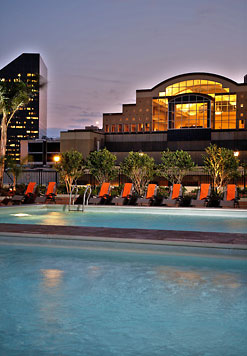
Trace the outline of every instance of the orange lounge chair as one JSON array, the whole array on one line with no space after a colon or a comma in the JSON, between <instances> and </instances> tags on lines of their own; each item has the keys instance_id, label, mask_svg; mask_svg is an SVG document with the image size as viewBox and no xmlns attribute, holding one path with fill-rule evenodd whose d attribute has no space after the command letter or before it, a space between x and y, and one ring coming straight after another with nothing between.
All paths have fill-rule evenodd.
<instances>
[{"instance_id":1,"label":"orange lounge chair","mask_svg":"<svg viewBox=\"0 0 247 356\"><path fill-rule=\"evenodd\" d=\"M104 182L101 187L100 192L99 191L98 197L93 197L89 199L89 204L97 204L95 205L102 204L106 204L108 202L110 195L110 183L108 183Z\"/></svg>"},{"instance_id":2,"label":"orange lounge chair","mask_svg":"<svg viewBox=\"0 0 247 356\"><path fill-rule=\"evenodd\" d=\"M137 201L137 205L142 206L146 205L150 205L154 203L156 194L157 192L157 185L155 184L149 184L147 190L145 198L138 198Z\"/></svg>"},{"instance_id":3,"label":"orange lounge chair","mask_svg":"<svg viewBox=\"0 0 247 356\"><path fill-rule=\"evenodd\" d=\"M228 207L233 208L238 206L239 205L238 201L237 190L237 186L234 184L228 184L226 188L224 190L223 200L220 201L220 207Z\"/></svg>"},{"instance_id":4,"label":"orange lounge chair","mask_svg":"<svg viewBox=\"0 0 247 356\"><path fill-rule=\"evenodd\" d=\"M112 203L116 205L123 205L128 204L132 196L133 188L133 184L131 183L125 183L125 184L120 197L117 197L113 198Z\"/></svg>"},{"instance_id":5,"label":"orange lounge chair","mask_svg":"<svg viewBox=\"0 0 247 356\"><path fill-rule=\"evenodd\" d=\"M211 193L211 185L209 184L201 184L197 194L197 199L192 199L191 204L193 206L199 207L202 206L206 206Z\"/></svg>"},{"instance_id":6,"label":"orange lounge chair","mask_svg":"<svg viewBox=\"0 0 247 356\"><path fill-rule=\"evenodd\" d=\"M37 197L35 201L37 203L43 203L43 204L47 202L47 200L49 200L55 203L56 203L55 196L56 198L56 182L49 182L46 192L44 196Z\"/></svg>"},{"instance_id":7,"label":"orange lounge chair","mask_svg":"<svg viewBox=\"0 0 247 356\"><path fill-rule=\"evenodd\" d=\"M170 194L168 199L164 198L162 201L162 204L169 206L174 206L178 205L182 197L182 184L173 184L173 186L171 188Z\"/></svg>"},{"instance_id":8,"label":"orange lounge chair","mask_svg":"<svg viewBox=\"0 0 247 356\"><path fill-rule=\"evenodd\" d=\"M35 191L37 186L36 182L30 182L27 187L26 191L25 191L24 195L14 195L11 200L12 203L14 204L29 203L33 203L35 199Z\"/></svg>"}]
</instances>

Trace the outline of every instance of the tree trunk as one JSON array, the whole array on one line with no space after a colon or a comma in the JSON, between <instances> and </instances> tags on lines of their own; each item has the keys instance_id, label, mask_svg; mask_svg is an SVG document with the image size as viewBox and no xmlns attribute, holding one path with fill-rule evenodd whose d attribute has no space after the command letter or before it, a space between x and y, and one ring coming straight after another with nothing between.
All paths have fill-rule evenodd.
<instances>
[{"instance_id":1,"label":"tree trunk","mask_svg":"<svg viewBox=\"0 0 247 356\"><path fill-rule=\"evenodd\" d=\"M13 174L13 191L16 191L16 176L17 175Z\"/></svg>"},{"instance_id":2,"label":"tree trunk","mask_svg":"<svg viewBox=\"0 0 247 356\"><path fill-rule=\"evenodd\" d=\"M0 185L2 188L3 184L4 168L4 160L6 152L7 136L7 117L5 113L3 115L1 126L1 134L0 153Z\"/></svg>"}]
</instances>

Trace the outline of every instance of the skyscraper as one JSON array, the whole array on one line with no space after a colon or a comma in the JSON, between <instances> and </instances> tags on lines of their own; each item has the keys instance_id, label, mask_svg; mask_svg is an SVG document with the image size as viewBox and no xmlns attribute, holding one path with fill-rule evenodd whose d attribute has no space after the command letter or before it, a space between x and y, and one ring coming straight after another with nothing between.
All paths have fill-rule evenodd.
<instances>
[{"instance_id":1,"label":"skyscraper","mask_svg":"<svg viewBox=\"0 0 247 356\"><path fill-rule=\"evenodd\" d=\"M24 107L17 111L8 127L7 136L7 155L19 161L20 157L20 140L40 138L46 136L47 126L47 90L46 85L39 87L39 85L47 82L47 69L40 55L36 53L23 53L3 68L0 71L0 80L7 81L16 81L21 80L29 85L32 91L33 95L28 104Z\"/></svg>"}]
</instances>

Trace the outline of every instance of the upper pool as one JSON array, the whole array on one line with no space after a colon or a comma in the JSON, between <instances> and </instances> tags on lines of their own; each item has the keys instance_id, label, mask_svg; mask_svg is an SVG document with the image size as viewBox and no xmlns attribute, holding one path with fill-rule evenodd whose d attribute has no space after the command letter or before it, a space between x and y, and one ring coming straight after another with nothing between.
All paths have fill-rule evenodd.
<instances>
[{"instance_id":1,"label":"upper pool","mask_svg":"<svg viewBox=\"0 0 247 356\"><path fill-rule=\"evenodd\" d=\"M192 231L215 232L240 233L247 233L247 210L231 209L227 210L219 209L172 208L159 208L153 207L149 208L137 207L123 207L99 206L97 207L87 206L84 212L72 212L64 211L62 206L47 205L45 206L29 206L9 207L0 209L0 223L27 224L77 226L121 228L153 229L166 230Z\"/></svg>"}]
</instances>

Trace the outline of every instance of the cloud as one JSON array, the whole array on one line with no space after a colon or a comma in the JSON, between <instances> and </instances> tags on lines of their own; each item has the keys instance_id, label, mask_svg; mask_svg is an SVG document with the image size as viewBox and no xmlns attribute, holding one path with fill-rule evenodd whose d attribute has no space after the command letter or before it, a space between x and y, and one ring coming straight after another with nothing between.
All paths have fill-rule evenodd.
<instances>
[{"instance_id":1,"label":"cloud","mask_svg":"<svg viewBox=\"0 0 247 356\"><path fill-rule=\"evenodd\" d=\"M102 78L91 76L77 74L73 74L69 76L75 78L87 79L91 81L91 80L99 82L115 84L127 85L128 83L127 81L121 80L116 79Z\"/></svg>"},{"instance_id":2,"label":"cloud","mask_svg":"<svg viewBox=\"0 0 247 356\"><path fill-rule=\"evenodd\" d=\"M100 112L96 112L84 111L79 115L84 118L85 117L92 117L97 118L102 117L102 113Z\"/></svg>"}]
</instances>

